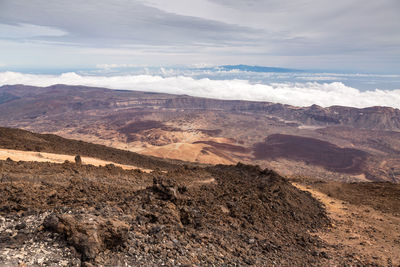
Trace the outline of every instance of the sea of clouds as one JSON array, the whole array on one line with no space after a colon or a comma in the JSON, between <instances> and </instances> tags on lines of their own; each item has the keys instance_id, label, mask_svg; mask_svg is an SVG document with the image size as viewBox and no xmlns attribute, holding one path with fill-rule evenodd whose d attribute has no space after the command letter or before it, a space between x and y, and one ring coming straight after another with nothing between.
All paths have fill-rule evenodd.
<instances>
[{"instance_id":1,"label":"sea of clouds","mask_svg":"<svg viewBox=\"0 0 400 267\"><path fill-rule=\"evenodd\" d=\"M48 86L56 84L77 85L104 87L112 89L135 90L153 92L159 92L175 94L184 94L193 96L222 99L264 101L288 104L296 106L308 106L315 104L325 107L335 105L356 107L385 106L400 108L400 89L392 90L375 89L371 90L361 90L348 86L339 81L323 82L318 80L299 82L256 82L243 79L218 79L202 78L179 75L168 76L149 74L100 75L79 74L72 72L54 75L30 74L6 71L8 72L0 72L0 85L9 85L20 84L36 86Z\"/></svg>"}]
</instances>

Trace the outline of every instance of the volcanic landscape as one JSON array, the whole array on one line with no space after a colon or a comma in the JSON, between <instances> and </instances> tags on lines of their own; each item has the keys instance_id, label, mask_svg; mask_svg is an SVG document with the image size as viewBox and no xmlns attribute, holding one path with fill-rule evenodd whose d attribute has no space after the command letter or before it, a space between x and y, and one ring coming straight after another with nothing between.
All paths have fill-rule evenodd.
<instances>
[{"instance_id":1,"label":"volcanic landscape","mask_svg":"<svg viewBox=\"0 0 400 267\"><path fill-rule=\"evenodd\" d=\"M0 87L0 264L6 266L236 266L248 265L263 266L398 266L400 262L400 185L400 111L392 108L376 107L361 109L337 106L323 108L318 106L300 107L264 102L230 101L174 95L78 86L56 85L48 87L14 85Z\"/></svg>"}]
</instances>

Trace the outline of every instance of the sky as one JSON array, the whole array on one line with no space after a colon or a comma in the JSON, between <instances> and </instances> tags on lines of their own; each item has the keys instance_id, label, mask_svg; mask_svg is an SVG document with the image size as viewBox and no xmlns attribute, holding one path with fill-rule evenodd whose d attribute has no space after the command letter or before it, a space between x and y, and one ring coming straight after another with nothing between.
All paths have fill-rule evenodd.
<instances>
[{"instance_id":1,"label":"sky","mask_svg":"<svg viewBox=\"0 0 400 267\"><path fill-rule=\"evenodd\" d=\"M324 70L372 73L400 73L400 0L394 0L247 0L67 0L0 0L0 66L1 70L46 69L79 69L110 65L117 66L157 66L241 64L284 67L311 70Z\"/></svg>"}]
</instances>

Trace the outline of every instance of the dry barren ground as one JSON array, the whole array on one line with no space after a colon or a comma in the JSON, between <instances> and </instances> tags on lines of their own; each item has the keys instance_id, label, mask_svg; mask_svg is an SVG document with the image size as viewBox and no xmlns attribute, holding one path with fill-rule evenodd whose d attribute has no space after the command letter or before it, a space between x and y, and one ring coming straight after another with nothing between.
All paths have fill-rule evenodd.
<instances>
[{"instance_id":1,"label":"dry barren ground","mask_svg":"<svg viewBox=\"0 0 400 267\"><path fill-rule=\"evenodd\" d=\"M5 160L9 158L15 161L28 161L41 162L62 163L66 161L74 162L75 156L60 154L41 152L24 151L8 149L0 149L0 160ZM91 157L81 157L83 164L88 164L96 166L105 166L109 164L113 164L124 169L128 170L139 169L146 172L150 172L152 170L148 169L140 168L136 166L129 165L116 163L115 162L107 161Z\"/></svg>"},{"instance_id":2,"label":"dry barren ground","mask_svg":"<svg viewBox=\"0 0 400 267\"><path fill-rule=\"evenodd\" d=\"M327 248L330 252L331 257L329 264L333 266L342 264L342 259L353 259L354 263L364 262L374 266L400 266L400 217L392 214L379 211L367 205L353 205L346 201L331 197L309 186L296 183L292 183L299 189L310 192L313 196L324 204L326 208L328 216L332 221L332 226L326 230L317 233L316 235L328 244Z\"/></svg>"}]
</instances>

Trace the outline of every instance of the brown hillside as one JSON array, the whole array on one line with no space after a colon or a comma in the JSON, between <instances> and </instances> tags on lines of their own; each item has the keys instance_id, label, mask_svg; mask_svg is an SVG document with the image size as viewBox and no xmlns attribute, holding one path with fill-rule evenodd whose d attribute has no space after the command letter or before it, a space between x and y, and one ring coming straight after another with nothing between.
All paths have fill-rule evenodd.
<instances>
[{"instance_id":1,"label":"brown hillside","mask_svg":"<svg viewBox=\"0 0 400 267\"><path fill-rule=\"evenodd\" d=\"M0 127L0 147L3 148L28 151L34 151L73 155L79 155L97 158L122 164L132 165L140 167L152 169L157 168L167 169L179 163L178 161L165 160L156 158L154 157L141 155L133 152L112 148L101 145L88 143L86 142L63 138L52 134L40 134L18 129Z\"/></svg>"}]
</instances>

